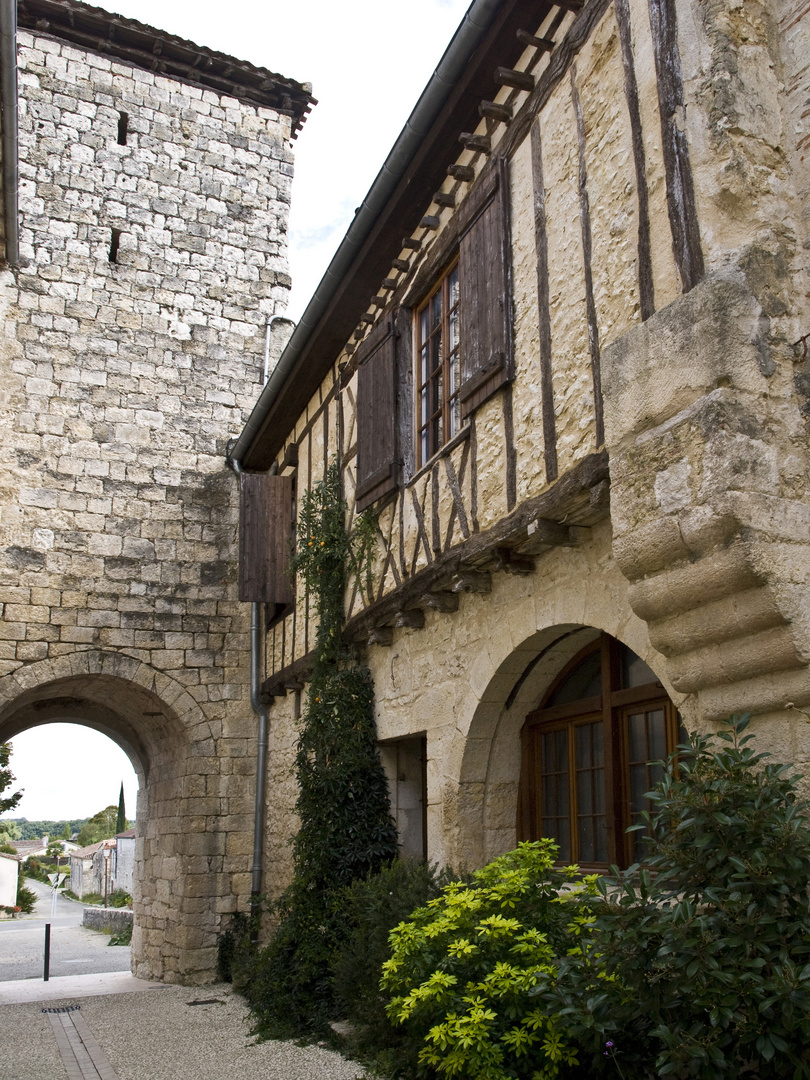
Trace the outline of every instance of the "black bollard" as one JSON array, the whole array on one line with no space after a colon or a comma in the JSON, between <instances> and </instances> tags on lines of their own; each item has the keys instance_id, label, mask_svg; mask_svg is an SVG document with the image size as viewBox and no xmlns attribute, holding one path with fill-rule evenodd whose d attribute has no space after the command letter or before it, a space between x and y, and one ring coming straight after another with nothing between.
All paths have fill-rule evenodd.
<instances>
[{"instance_id":1,"label":"black bollard","mask_svg":"<svg viewBox=\"0 0 810 1080\"><path fill-rule=\"evenodd\" d=\"M50 938L51 924L46 922L45 927L45 937L44 960L44 981L49 981L50 944Z\"/></svg>"}]
</instances>

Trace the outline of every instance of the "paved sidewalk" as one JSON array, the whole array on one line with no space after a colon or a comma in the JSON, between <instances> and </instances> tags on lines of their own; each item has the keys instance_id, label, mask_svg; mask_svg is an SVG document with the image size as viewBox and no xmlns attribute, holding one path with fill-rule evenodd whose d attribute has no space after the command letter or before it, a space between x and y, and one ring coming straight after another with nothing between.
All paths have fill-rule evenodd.
<instances>
[{"instance_id":1,"label":"paved sidewalk","mask_svg":"<svg viewBox=\"0 0 810 1080\"><path fill-rule=\"evenodd\" d=\"M110 973L54 977L47 982L41 979L22 979L0 982L0 1005L55 1001L68 998L72 1000L86 997L160 989L165 989L164 984L145 981L136 978L128 972L108 972Z\"/></svg>"},{"instance_id":2,"label":"paved sidewalk","mask_svg":"<svg viewBox=\"0 0 810 1080\"><path fill-rule=\"evenodd\" d=\"M256 1080L359 1080L367 1075L362 1067L321 1046L302 1047L290 1042L255 1043L250 1033L251 1021L243 1000L226 984L192 987L169 986L138 980L121 972L100 976L73 976L49 981L23 980L0 984L0 1079L5 1080L227 1080L249 1076Z\"/></svg>"}]
</instances>

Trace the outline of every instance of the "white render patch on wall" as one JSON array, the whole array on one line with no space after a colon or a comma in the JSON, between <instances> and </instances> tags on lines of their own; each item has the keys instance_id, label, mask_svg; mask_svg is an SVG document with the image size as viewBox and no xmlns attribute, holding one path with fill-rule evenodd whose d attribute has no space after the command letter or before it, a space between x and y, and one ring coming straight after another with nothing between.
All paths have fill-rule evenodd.
<instances>
[{"instance_id":1,"label":"white render patch on wall","mask_svg":"<svg viewBox=\"0 0 810 1080\"><path fill-rule=\"evenodd\" d=\"M255 740L248 688L247 626L236 593L237 485L224 460L227 437L240 431L262 386L266 323L286 306L289 287L286 236L292 169L289 117L115 61L39 33L19 31L21 266L0 273L0 726L16 723L14 710L64 700L64 719L94 723L126 744L146 782L139 799L135 955L140 974L172 981L205 981L213 971L219 916L245 903L249 891ZM140 681L137 695L126 690L128 677ZM50 704L46 718L56 720L59 706Z\"/></svg>"}]
</instances>

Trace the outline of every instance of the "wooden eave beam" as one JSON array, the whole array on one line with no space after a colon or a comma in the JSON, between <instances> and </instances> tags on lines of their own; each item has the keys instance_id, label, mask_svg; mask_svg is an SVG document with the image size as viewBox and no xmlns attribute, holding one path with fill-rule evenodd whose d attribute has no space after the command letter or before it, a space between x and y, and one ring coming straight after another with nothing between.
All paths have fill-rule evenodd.
<instances>
[{"instance_id":1,"label":"wooden eave beam","mask_svg":"<svg viewBox=\"0 0 810 1080\"><path fill-rule=\"evenodd\" d=\"M271 465L288 434L351 335L367 305L367 298L375 293L402 249L402 235L416 226L434 194L442 185L461 131L474 130L480 121L478 109L483 96L494 96L499 88L493 74L501 61L515 62L519 48L516 33L527 25L538 26L553 4L545 0L540 5L529 0L507 0L428 133L338 286L328 306L294 364L243 459L244 468L265 470Z\"/></svg>"}]
</instances>

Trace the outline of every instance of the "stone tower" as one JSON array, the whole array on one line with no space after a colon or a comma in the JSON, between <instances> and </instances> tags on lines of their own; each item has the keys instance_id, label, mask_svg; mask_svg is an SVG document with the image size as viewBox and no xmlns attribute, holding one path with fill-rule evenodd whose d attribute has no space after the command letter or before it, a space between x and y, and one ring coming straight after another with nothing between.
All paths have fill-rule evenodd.
<instances>
[{"instance_id":1,"label":"stone tower","mask_svg":"<svg viewBox=\"0 0 810 1080\"><path fill-rule=\"evenodd\" d=\"M212 975L220 916L243 904L249 892L255 740L249 699L246 625L235 591L236 484L224 464L227 434L238 432L262 384L270 320L285 308L288 291L286 236L292 167L291 141L311 105L310 87L73 0L19 0L18 57L19 262L0 273L0 741L48 721L75 721L106 732L127 750L140 777L133 968L140 976L199 983Z\"/></svg>"}]
</instances>

